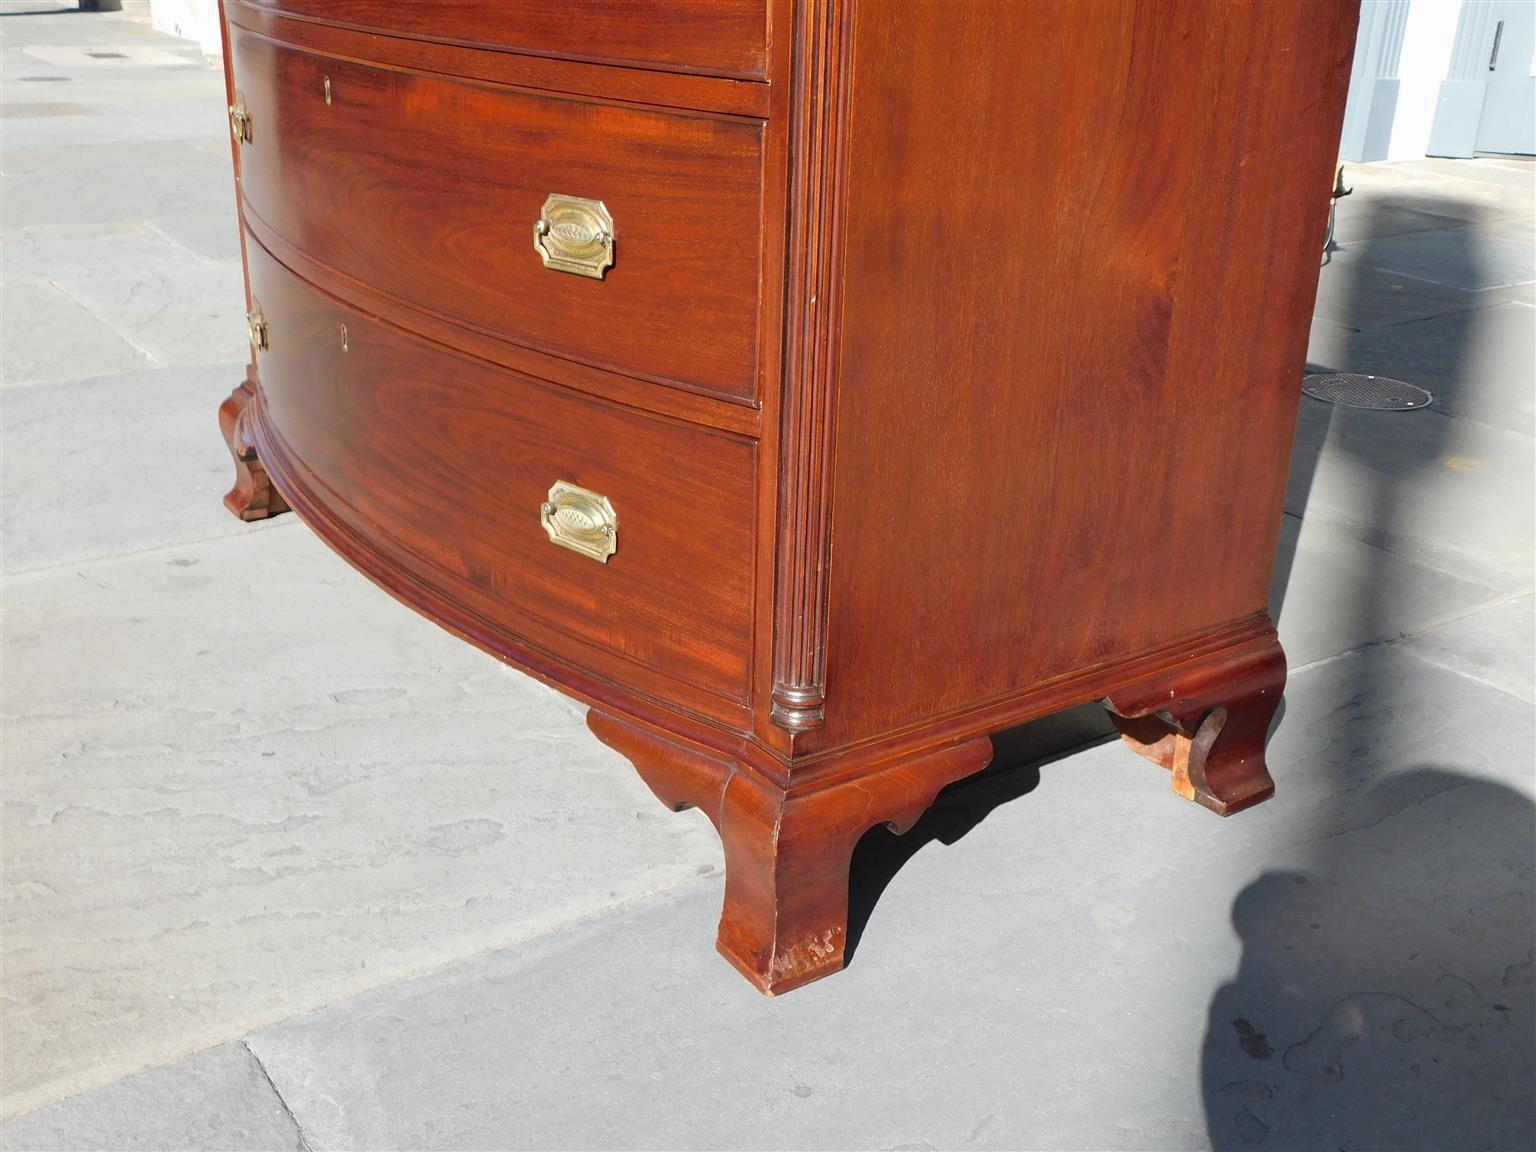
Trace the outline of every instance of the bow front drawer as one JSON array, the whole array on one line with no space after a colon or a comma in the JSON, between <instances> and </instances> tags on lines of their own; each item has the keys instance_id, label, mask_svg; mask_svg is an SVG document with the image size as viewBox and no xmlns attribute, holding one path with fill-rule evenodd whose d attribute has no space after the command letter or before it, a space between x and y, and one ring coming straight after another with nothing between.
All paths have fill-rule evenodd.
<instances>
[{"instance_id":1,"label":"bow front drawer","mask_svg":"<svg viewBox=\"0 0 1536 1152\"><path fill-rule=\"evenodd\" d=\"M551 355L636 378L746 402L756 396L762 219L763 124L758 122L527 91L337 59L231 27L241 179L247 213L309 258L377 292L437 316Z\"/></svg>"},{"instance_id":2,"label":"bow front drawer","mask_svg":"<svg viewBox=\"0 0 1536 1152\"><path fill-rule=\"evenodd\" d=\"M430 604L456 606L569 664L622 684L671 684L667 691L705 711L745 701L749 691L755 442L647 414L527 378L454 352L354 311L292 273L248 235L247 248L253 303L252 338L261 382L263 451L284 456L284 475L301 480L305 491L285 491L299 511L345 526L331 541L370 571L405 575Z\"/></svg>"},{"instance_id":3,"label":"bow front drawer","mask_svg":"<svg viewBox=\"0 0 1536 1152\"><path fill-rule=\"evenodd\" d=\"M745 78L761 77L765 71L768 20L765 0L503 0L494 4L479 0L296 0L244 0L251 7L373 32L580 60Z\"/></svg>"}]
</instances>

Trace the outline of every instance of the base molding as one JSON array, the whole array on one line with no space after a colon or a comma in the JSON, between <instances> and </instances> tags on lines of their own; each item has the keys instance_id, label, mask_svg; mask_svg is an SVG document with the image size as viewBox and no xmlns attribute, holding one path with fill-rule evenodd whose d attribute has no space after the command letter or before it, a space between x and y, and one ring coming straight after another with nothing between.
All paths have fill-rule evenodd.
<instances>
[{"instance_id":1,"label":"base molding","mask_svg":"<svg viewBox=\"0 0 1536 1152\"><path fill-rule=\"evenodd\" d=\"M853 851L864 832L883 823L899 834L909 829L946 785L984 769L993 759L992 741L985 737L868 767L852 778L786 790L740 761L727 760L620 717L594 710L588 714L588 725L599 739L629 760L659 799L675 810L697 806L710 817L722 839L726 865L725 895L716 948L760 990L770 995L785 992L843 968L847 935L849 872Z\"/></svg>"},{"instance_id":2,"label":"base molding","mask_svg":"<svg viewBox=\"0 0 1536 1152\"><path fill-rule=\"evenodd\" d=\"M1216 656L1113 693L1103 701L1127 745L1172 772L1172 790L1225 817L1268 799L1275 792L1264 754L1269 728L1282 697L1287 672L1284 654L1274 631Z\"/></svg>"},{"instance_id":3,"label":"base molding","mask_svg":"<svg viewBox=\"0 0 1536 1152\"><path fill-rule=\"evenodd\" d=\"M251 407L256 398L256 387L249 375L223 402L219 409L220 427L234 462L235 472L235 486L224 496L223 503L235 516L246 521L262 520L289 510L289 506L282 495L272 483L264 466L258 456L251 430Z\"/></svg>"},{"instance_id":4,"label":"base molding","mask_svg":"<svg viewBox=\"0 0 1536 1152\"><path fill-rule=\"evenodd\" d=\"M587 722L595 736L629 760L655 795L673 811L697 806L710 818L722 840L726 866L725 890L717 949L763 993L779 994L838 971L846 959L850 859L863 833L882 823L900 835L913 825L945 786L987 768L994 756L990 735L916 749L907 744L872 760L864 749L816 756L820 770L808 778L789 768L787 785L777 781L752 762L750 744L733 757L614 712L593 708ZM1225 649L1209 652L1116 689L1102 700L1131 748L1171 771L1174 791L1222 815L1232 814L1267 799L1275 790L1264 760L1264 743L1284 687L1286 671L1283 652L1271 627Z\"/></svg>"},{"instance_id":5,"label":"base molding","mask_svg":"<svg viewBox=\"0 0 1536 1152\"><path fill-rule=\"evenodd\" d=\"M985 769L994 757L992 733L1094 699L1102 700L1129 746L1170 771L1175 792L1225 816L1267 799L1275 790L1264 761L1264 744L1287 677L1284 656L1268 617L1260 614L1149 652L1022 688L1007 699L982 702L973 710L919 722L901 731L837 747L793 741L786 756L736 724L688 713L673 700L639 696L620 679L601 677L524 643L377 556L339 518L319 489L312 490L267 423L260 390L249 377L222 403L219 419L235 463L236 483L224 502L241 519L258 520L295 508L325 542L393 594L450 631L589 704L588 726L599 739L629 760L655 795L673 811L696 806L710 818L723 842L727 876L716 947L756 988L773 996L841 970L846 957L851 859L861 837L878 824L903 834L916 822L945 786ZM268 467L293 503L273 484Z\"/></svg>"}]
</instances>

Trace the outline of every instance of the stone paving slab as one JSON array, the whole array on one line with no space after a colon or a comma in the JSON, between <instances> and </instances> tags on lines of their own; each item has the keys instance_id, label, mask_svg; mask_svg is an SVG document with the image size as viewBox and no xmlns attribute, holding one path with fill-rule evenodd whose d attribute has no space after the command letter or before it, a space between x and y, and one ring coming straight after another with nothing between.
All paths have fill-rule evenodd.
<instances>
[{"instance_id":1,"label":"stone paving slab","mask_svg":"<svg viewBox=\"0 0 1536 1152\"><path fill-rule=\"evenodd\" d=\"M308 1152L292 1118L249 1050L237 1041L198 1052L151 1071L131 1076L82 1096L66 1098L0 1124L0 1147L12 1152L79 1149L160 1150L274 1152L281 1149Z\"/></svg>"},{"instance_id":2,"label":"stone paving slab","mask_svg":"<svg viewBox=\"0 0 1536 1152\"><path fill-rule=\"evenodd\" d=\"M221 498L232 482L231 462L216 420L216 405L244 376L244 364L227 363L190 368L160 369L15 390L7 394L4 427L0 432L0 503L5 572L12 574L82 563L111 556L243 533L252 530L226 512Z\"/></svg>"},{"instance_id":3,"label":"stone paving slab","mask_svg":"<svg viewBox=\"0 0 1536 1152\"><path fill-rule=\"evenodd\" d=\"M1471 606L1498 603L1502 595L1488 586L1428 567L1360 540L1348 530L1314 517L1303 520L1288 515L1283 520L1269 605L1291 668L1298 668L1386 639L1412 635L1467 613Z\"/></svg>"},{"instance_id":4,"label":"stone paving slab","mask_svg":"<svg viewBox=\"0 0 1536 1152\"><path fill-rule=\"evenodd\" d=\"M1440 284L1379 267L1362 258L1350 261L1345 254L1338 254L1322 271L1314 314L1355 332L1399 325L1403 323L1497 304L1498 300L1458 286ZM1406 237L1407 242L1418 244L1422 235Z\"/></svg>"},{"instance_id":5,"label":"stone paving slab","mask_svg":"<svg viewBox=\"0 0 1536 1152\"><path fill-rule=\"evenodd\" d=\"M847 972L773 1001L758 997L709 949L720 893L692 888L557 935L332 1006L257 1034L250 1041L314 1147L1011 1148L1528 1147L1536 1132L1529 1089L1533 1068L1531 708L1391 647L1330 662L1293 678L1272 754L1281 794L1238 820L1221 821L1169 794L1163 775L1112 744L1027 772L954 787L905 842L881 832L861 844L855 889L889 879Z\"/></svg>"},{"instance_id":6,"label":"stone paving slab","mask_svg":"<svg viewBox=\"0 0 1536 1152\"><path fill-rule=\"evenodd\" d=\"M164 365L191 365L240 360L250 355L244 283L240 264L203 265L169 274L146 269L101 274L62 288L132 345Z\"/></svg>"},{"instance_id":7,"label":"stone paving slab","mask_svg":"<svg viewBox=\"0 0 1536 1152\"><path fill-rule=\"evenodd\" d=\"M1508 165L1500 161L1477 159L1472 160L1404 162L1385 164L1346 164L1346 185L1355 189L1355 194L1340 203L1340 217L1375 215L1382 204L1446 217L1481 226L1529 215L1536 204L1536 179L1529 161Z\"/></svg>"},{"instance_id":8,"label":"stone paving slab","mask_svg":"<svg viewBox=\"0 0 1536 1152\"><path fill-rule=\"evenodd\" d=\"M144 221L132 220L8 229L4 235L0 273L5 284L44 282L56 284L76 297L106 270L131 269L143 275L171 276L202 271L213 262ZM233 207L221 216L225 228L234 236L237 227ZM233 263L238 269L239 255L237 246Z\"/></svg>"},{"instance_id":9,"label":"stone paving slab","mask_svg":"<svg viewBox=\"0 0 1536 1152\"><path fill-rule=\"evenodd\" d=\"M0 146L7 170L18 183L29 183L34 176L62 176L72 172L89 181L109 175L118 182L117 190L129 198L138 195L143 185L158 186L156 173L177 169L183 175L194 169L209 173L216 171L219 178L211 182L224 185L228 193L228 210L233 220L234 189L230 158L231 148L225 120L190 137L150 140L113 141L99 144L21 146L8 137ZM119 218L133 218L126 203Z\"/></svg>"},{"instance_id":10,"label":"stone paving slab","mask_svg":"<svg viewBox=\"0 0 1536 1152\"><path fill-rule=\"evenodd\" d=\"M1472 420L1529 437L1536 435L1536 311L1529 305L1504 299L1504 293L1488 296L1477 308L1398 325L1388 329L1354 335L1337 348L1331 366L1337 370L1359 372L1402 379L1431 391L1435 398L1433 410L1442 414Z\"/></svg>"},{"instance_id":11,"label":"stone paving slab","mask_svg":"<svg viewBox=\"0 0 1536 1152\"><path fill-rule=\"evenodd\" d=\"M0 361L0 387L9 388L51 380L129 372L156 364L144 350L136 348L81 304L52 285L32 283L0 287L0 341L5 349Z\"/></svg>"},{"instance_id":12,"label":"stone paving slab","mask_svg":"<svg viewBox=\"0 0 1536 1152\"><path fill-rule=\"evenodd\" d=\"M1531 526L1536 520L1536 492L1529 480L1536 471L1536 444L1530 437L1438 413L1433 408L1411 412L1380 412L1334 406L1303 398L1285 511L1335 525L1367 543L1505 593L1530 591L1536 556Z\"/></svg>"},{"instance_id":13,"label":"stone paving slab","mask_svg":"<svg viewBox=\"0 0 1536 1152\"><path fill-rule=\"evenodd\" d=\"M1490 230L1464 228L1397 236L1359 243L1338 254L1339 261L1368 263L1387 272L1411 277L1425 284L1467 290L1507 287L1536 280L1536 253L1523 237L1504 237Z\"/></svg>"},{"instance_id":14,"label":"stone paving slab","mask_svg":"<svg viewBox=\"0 0 1536 1152\"><path fill-rule=\"evenodd\" d=\"M0 194L4 195L6 228L110 222L123 220L158 219L233 211L233 189L227 154L221 159L211 154L194 167L148 169L129 181L114 178L116 164L84 171L46 172L4 176L0 181Z\"/></svg>"},{"instance_id":15,"label":"stone paving slab","mask_svg":"<svg viewBox=\"0 0 1536 1152\"><path fill-rule=\"evenodd\" d=\"M1481 611L1469 614L1414 636L1404 645L1407 651L1527 701L1536 702L1536 649L1530 641L1536 634L1536 599L1528 595L1515 598Z\"/></svg>"},{"instance_id":16,"label":"stone paving slab","mask_svg":"<svg viewBox=\"0 0 1536 1152\"><path fill-rule=\"evenodd\" d=\"M1364 240L1464 226L1468 221L1453 216L1387 203L1362 195L1341 200L1337 205L1334 237L1338 243L1348 245ZM1352 181L1354 169L1350 167L1346 186Z\"/></svg>"},{"instance_id":17,"label":"stone paving slab","mask_svg":"<svg viewBox=\"0 0 1536 1152\"><path fill-rule=\"evenodd\" d=\"M557 926L718 869L721 851L712 830L670 817L623 760L591 739L574 704L453 638L378 591L291 517L225 539L7 579L2 930L6 977L5 1110L24 1109L380 983Z\"/></svg>"},{"instance_id":18,"label":"stone paving slab","mask_svg":"<svg viewBox=\"0 0 1536 1152\"><path fill-rule=\"evenodd\" d=\"M153 219L151 226L171 239L213 262L239 262L241 258L240 236L232 197L228 210L196 215L185 215Z\"/></svg>"}]
</instances>

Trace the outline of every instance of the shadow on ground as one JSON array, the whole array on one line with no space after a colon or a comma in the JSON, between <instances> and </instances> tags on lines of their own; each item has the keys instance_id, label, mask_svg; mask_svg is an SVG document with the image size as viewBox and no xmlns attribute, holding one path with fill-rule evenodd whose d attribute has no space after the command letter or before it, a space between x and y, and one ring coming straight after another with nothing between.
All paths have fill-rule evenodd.
<instances>
[{"instance_id":1,"label":"shadow on ground","mask_svg":"<svg viewBox=\"0 0 1536 1152\"><path fill-rule=\"evenodd\" d=\"M920 850L935 842L952 847L998 807L1032 792L1039 784L1041 768L1116 736L1103 708L1092 703L1000 733L993 738L994 760L985 771L946 787L908 832L899 836L880 825L863 836L851 860L848 926L844 959L850 964L875 906L894 877Z\"/></svg>"},{"instance_id":2,"label":"shadow on ground","mask_svg":"<svg viewBox=\"0 0 1536 1152\"><path fill-rule=\"evenodd\" d=\"M1418 766L1377 780L1347 800L1359 819L1316 843L1306 872L1266 871L1242 890L1231 915L1244 949L1238 972L1213 998L1201 1064L1211 1144L1216 1150L1267 1147L1298 1149L1529 1149L1533 1136L1533 1031L1530 839L1536 815L1530 800L1509 788L1431 766ZM1443 819L1397 820L1403 811L1433 800ZM1486 899L1468 904L1467 890L1479 877L1487 879ZM1524 892L1511 886L1513 877L1523 877Z\"/></svg>"},{"instance_id":3,"label":"shadow on ground","mask_svg":"<svg viewBox=\"0 0 1536 1152\"><path fill-rule=\"evenodd\" d=\"M1212 1147L1493 1149L1536 1147L1532 892L1536 871L1536 810L1526 795L1433 763L1399 768L1380 754L1389 726L1414 711L1399 682L1385 682L1381 660L1361 660L1353 701L1312 722L1327 727L1312 746L1348 750L1325 764L1289 766L1295 772L1364 773L1338 780L1340 810L1307 849L1305 870L1265 870L1234 901L1231 921L1243 945L1237 974L1213 998L1199 1067ZM1359 477L1355 508L1377 547L1352 578L1347 616L1383 642L1393 639L1382 567L1397 544L1415 534L1411 498L1453 452L1453 422L1433 412L1368 412L1303 401L1287 506L1304 515L1324 445ZM1322 272L1344 315L1374 329L1360 345L1392 348L1391 328L1413 316L1366 315L1393 302L1368 254L1352 256L1346 251ZM1473 354L1474 323L1448 324L1421 368L1433 378L1411 379L1456 411L1476 408L1462 364ZM1478 238L1469 227L1436 229L1436 279L1420 287L1441 294L1481 284ZM1442 219L1468 219L1468 204L1443 198L1414 204L1414 210ZM1383 235L1400 206L1366 204L1361 234ZM1274 612L1278 617L1294 555L1294 537L1279 557ZM1317 366L1310 370L1373 371L1358 363ZM1424 306L1409 282L1404 307ZM1414 363L1398 347L1395 363Z\"/></svg>"}]
</instances>

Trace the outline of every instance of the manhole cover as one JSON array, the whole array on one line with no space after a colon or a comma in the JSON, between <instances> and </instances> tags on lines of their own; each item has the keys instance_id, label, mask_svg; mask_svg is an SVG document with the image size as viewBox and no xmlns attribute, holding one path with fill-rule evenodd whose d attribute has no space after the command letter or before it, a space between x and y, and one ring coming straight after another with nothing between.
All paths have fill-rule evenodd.
<instances>
[{"instance_id":1,"label":"manhole cover","mask_svg":"<svg viewBox=\"0 0 1536 1152\"><path fill-rule=\"evenodd\" d=\"M1431 393L1414 385L1396 379L1354 373L1308 375L1303 380L1303 390L1306 395L1324 402L1361 409L1404 411L1427 407L1433 400Z\"/></svg>"}]
</instances>

